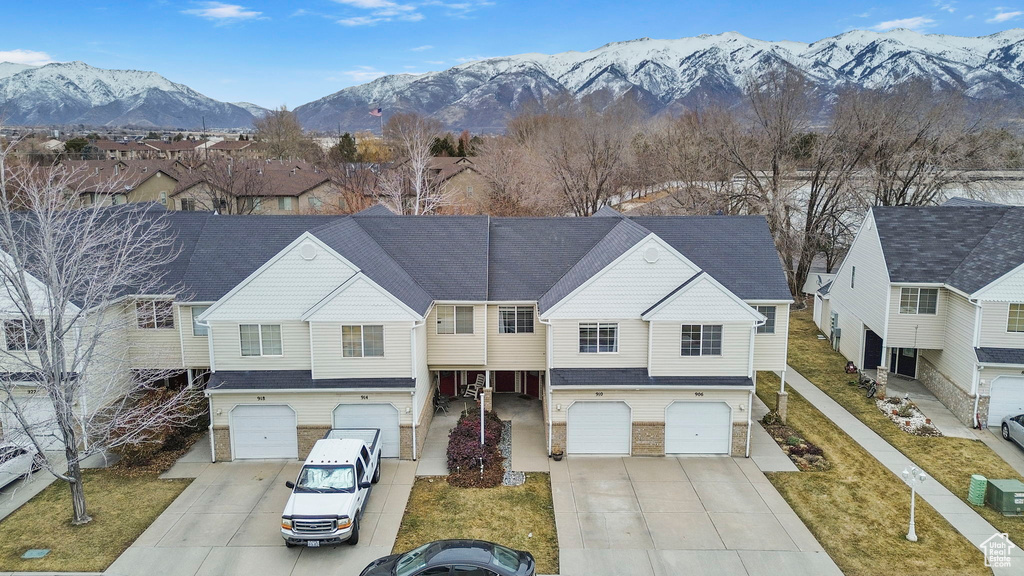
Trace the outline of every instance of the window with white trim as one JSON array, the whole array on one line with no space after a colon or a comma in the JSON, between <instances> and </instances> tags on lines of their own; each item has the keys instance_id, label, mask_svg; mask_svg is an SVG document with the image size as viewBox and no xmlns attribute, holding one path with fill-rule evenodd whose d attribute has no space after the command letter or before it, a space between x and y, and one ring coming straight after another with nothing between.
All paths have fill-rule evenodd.
<instances>
[{"instance_id":1,"label":"window with white trim","mask_svg":"<svg viewBox=\"0 0 1024 576\"><path fill-rule=\"evenodd\" d=\"M498 326L500 334L530 333L534 333L534 310L532 306L500 306L498 310L498 315L499 319Z\"/></svg>"},{"instance_id":2,"label":"window with white trim","mask_svg":"<svg viewBox=\"0 0 1024 576\"><path fill-rule=\"evenodd\" d=\"M722 325L682 325L681 332L681 356L722 356Z\"/></svg>"},{"instance_id":3,"label":"window with white trim","mask_svg":"<svg viewBox=\"0 0 1024 576\"><path fill-rule=\"evenodd\" d=\"M757 333L764 334L775 334L776 314L776 306L756 306L756 310L761 314L767 318L763 325L757 327Z\"/></svg>"},{"instance_id":4,"label":"window with white trim","mask_svg":"<svg viewBox=\"0 0 1024 576\"><path fill-rule=\"evenodd\" d=\"M239 327L241 355L245 357L270 356L283 356L283 351L280 325L242 324Z\"/></svg>"},{"instance_id":5,"label":"window with white trim","mask_svg":"<svg viewBox=\"0 0 1024 576\"><path fill-rule=\"evenodd\" d=\"M192 306L191 308L193 336L202 337L208 336L209 332L209 327L205 325L199 324L198 319L199 316L207 311L211 306Z\"/></svg>"},{"instance_id":6,"label":"window with white trim","mask_svg":"<svg viewBox=\"0 0 1024 576\"><path fill-rule=\"evenodd\" d=\"M141 300L136 302L137 327L141 329L174 329L173 305L172 301L166 300Z\"/></svg>"},{"instance_id":7,"label":"window with white trim","mask_svg":"<svg viewBox=\"0 0 1024 576\"><path fill-rule=\"evenodd\" d=\"M474 311L473 306L439 305L436 312L437 316L436 331L437 334L474 334Z\"/></svg>"},{"instance_id":8,"label":"window with white trim","mask_svg":"<svg viewBox=\"0 0 1024 576\"><path fill-rule=\"evenodd\" d=\"M342 333L342 345L343 357L355 358L364 357L384 357L384 325L343 325L341 329Z\"/></svg>"},{"instance_id":9,"label":"window with white trim","mask_svg":"<svg viewBox=\"0 0 1024 576\"><path fill-rule=\"evenodd\" d=\"M605 323L591 322L591 323L579 323L579 349L580 353L617 353L618 323Z\"/></svg>"},{"instance_id":10,"label":"window with white trim","mask_svg":"<svg viewBox=\"0 0 1024 576\"><path fill-rule=\"evenodd\" d=\"M278 209L282 211L289 211L293 210L293 197L278 197Z\"/></svg>"},{"instance_id":11,"label":"window with white trim","mask_svg":"<svg viewBox=\"0 0 1024 576\"><path fill-rule=\"evenodd\" d=\"M915 288L905 287L901 289L899 314L923 314L934 315L937 311L937 304L938 288Z\"/></svg>"},{"instance_id":12,"label":"window with white trim","mask_svg":"<svg viewBox=\"0 0 1024 576\"><path fill-rule=\"evenodd\" d=\"M1024 303L1013 303L1009 305L1007 327L1007 332L1024 332Z\"/></svg>"},{"instance_id":13,"label":"window with white trim","mask_svg":"<svg viewBox=\"0 0 1024 576\"><path fill-rule=\"evenodd\" d=\"M6 350L11 351L17 351L40 350L45 343L46 338L45 333L45 322L42 320L34 320L34 330L27 330L28 324L24 319L3 320L3 328L6 346Z\"/></svg>"}]
</instances>

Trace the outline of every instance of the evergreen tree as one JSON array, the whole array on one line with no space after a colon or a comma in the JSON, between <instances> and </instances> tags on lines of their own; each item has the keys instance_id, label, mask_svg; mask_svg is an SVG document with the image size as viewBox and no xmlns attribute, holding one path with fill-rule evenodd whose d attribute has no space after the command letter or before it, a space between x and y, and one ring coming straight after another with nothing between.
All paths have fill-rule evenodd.
<instances>
[{"instance_id":1,"label":"evergreen tree","mask_svg":"<svg viewBox=\"0 0 1024 576\"><path fill-rule=\"evenodd\" d=\"M432 155L436 157L452 156L456 156L456 150L451 133L447 133L442 137L435 137L432 142L430 150Z\"/></svg>"},{"instance_id":2,"label":"evergreen tree","mask_svg":"<svg viewBox=\"0 0 1024 576\"><path fill-rule=\"evenodd\" d=\"M346 132L340 137L339 141L330 151L330 159L335 163L351 163L357 161L358 155L356 140L350 133Z\"/></svg>"}]
</instances>

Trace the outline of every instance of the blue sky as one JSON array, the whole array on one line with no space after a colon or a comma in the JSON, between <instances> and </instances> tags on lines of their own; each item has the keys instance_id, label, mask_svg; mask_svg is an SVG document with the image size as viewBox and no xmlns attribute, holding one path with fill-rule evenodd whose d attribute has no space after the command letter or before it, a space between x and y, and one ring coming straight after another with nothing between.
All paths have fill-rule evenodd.
<instances>
[{"instance_id":1,"label":"blue sky","mask_svg":"<svg viewBox=\"0 0 1024 576\"><path fill-rule=\"evenodd\" d=\"M588 50L609 42L645 37L670 38L735 31L758 39L812 41L856 28L881 30L901 26L925 32L977 36L1024 25L1024 0L892 0L888 2L733 0L706 1L650 0L617 1L597 0L301 0L278 2L254 0L196 1L90 0L86 2L0 0L4 32L0 36L0 59L36 64L57 61L81 60L98 67L152 70L225 102L247 100L264 106L287 105L293 107L386 73L415 72L444 69L470 59L528 52L554 53L569 50Z\"/></svg>"}]
</instances>

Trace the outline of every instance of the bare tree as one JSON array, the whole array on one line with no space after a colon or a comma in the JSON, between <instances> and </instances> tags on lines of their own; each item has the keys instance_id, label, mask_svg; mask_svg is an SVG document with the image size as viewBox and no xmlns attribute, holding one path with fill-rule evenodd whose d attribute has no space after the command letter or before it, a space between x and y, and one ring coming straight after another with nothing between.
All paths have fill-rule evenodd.
<instances>
[{"instance_id":1,"label":"bare tree","mask_svg":"<svg viewBox=\"0 0 1024 576\"><path fill-rule=\"evenodd\" d=\"M269 177L264 170L265 162L260 160L220 157L207 160L200 169L190 173L192 180L186 180L184 185L189 187L181 194L194 200L197 210L216 211L222 214L250 214L260 212L259 199L267 195L271 187Z\"/></svg>"},{"instance_id":2,"label":"bare tree","mask_svg":"<svg viewBox=\"0 0 1024 576\"><path fill-rule=\"evenodd\" d=\"M280 108L268 111L265 115L255 120L253 124L256 131L256 137L265 148L267 157L275 159L286 159L305 158L304 154L310 150L306 144L308 141L294 112L288 110L286 106L281 106Z\"/></svg>"},{"instance_id":3,"label":"bare tree","mask_svg":"<svg viewBox=\"0 0 1024 576\"><path fill-rule=\"evenodd\" d=\"M551 204L545 200L552 197L550 183L543 175L543 167L539 166L534 156L525 148L516 144L512 138L502 136L491 138L481 144L474 162L477 169L490 186L488 213L495 216L522 216L555 215L557 212Z\"/></svg>"},{"instance_id":4,"label":"bare tree","mask_svg":"<svg viewBox=\"0 0 1024 576\"><path fill-rule=\"evenodd\" d=\"M178 255L161 211L130 205L79 208L77 195L71 187L76 177L71 171L5 165L10 146L0 149L0 275L4 290L0 295L7 346L0 350L0 404L20 430L21 440L34 446L45 469L70 486L74 524L89 523L81 467L81 460L107 450L151 441L153 430L188 423L195 417L194 406L202 395L190 384L178 390L166 390L164 371L139 372L130 369L127 328L137 320L131 294L164 295L173 300L162 280L162 268ZM170 307L147 300L155 322L165 321ZM63 459L46 451L54 439L63 449ZM42 402L50 416L41 418L34 402ZM56 427L56 438L48 439L45 431ZM21 211L12 208L15 194L20 200Z\"/></svg>"},{"instance_id":5,"label":"bare tree","mask_svg":"<svg viewBox=\"0 0 1024 576\"><path fill-rule=\"evenodd\" d=\"M379 182L382 199L392 210L402 214L408 213L416 215L434 213L442 207L450 203L444 182L432 176L430 168L433 157L431 150L434 139L442 133L440 122L412 113L397 113L390 117L384 128L384 137L397 156L395 164L381 175Z\"/></svg>"}]
</instances>

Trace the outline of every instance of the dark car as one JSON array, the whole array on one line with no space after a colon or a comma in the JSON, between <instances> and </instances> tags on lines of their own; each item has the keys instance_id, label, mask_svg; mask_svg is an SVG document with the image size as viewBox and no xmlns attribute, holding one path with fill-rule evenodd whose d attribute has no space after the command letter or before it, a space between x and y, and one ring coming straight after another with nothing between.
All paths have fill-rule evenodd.
<instances>
[{"instance_id":1,"label":"dark car","mask_svg":"<svg viewBox=\"0 0 1024 576\"><path fill-rule=\"evenodd\" d=\"M535 576L535 560L529 552L515 550L493 543L477 540L442 540L426 544L406 553L387 556L374 561L361 572L361 576Z\"/></svg>"}]
</instances>

